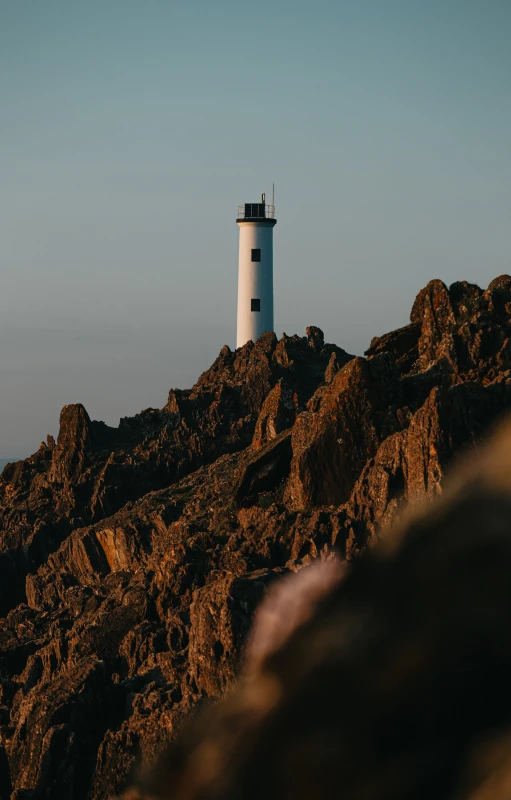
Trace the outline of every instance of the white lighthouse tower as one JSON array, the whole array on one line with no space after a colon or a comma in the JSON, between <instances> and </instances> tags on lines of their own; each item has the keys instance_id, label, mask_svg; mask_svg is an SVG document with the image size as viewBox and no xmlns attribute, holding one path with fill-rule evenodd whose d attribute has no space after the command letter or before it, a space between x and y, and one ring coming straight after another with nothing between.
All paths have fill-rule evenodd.
<instances>
[{"instance_id":1,"label":"white lighthouse tower","mask_svg":"<svg viewBox=\"0 0 511 800\"><path fill-rule=\"evenodd\" d=\"M255 341L265 332L274 330L273 290L273 229L276 224L274 205L266 205L264 193L260 203L246 203L238 207L237 224L240 228L239 249L237 328L237 349L250 340Z\"/></svg>"}]
</instances>

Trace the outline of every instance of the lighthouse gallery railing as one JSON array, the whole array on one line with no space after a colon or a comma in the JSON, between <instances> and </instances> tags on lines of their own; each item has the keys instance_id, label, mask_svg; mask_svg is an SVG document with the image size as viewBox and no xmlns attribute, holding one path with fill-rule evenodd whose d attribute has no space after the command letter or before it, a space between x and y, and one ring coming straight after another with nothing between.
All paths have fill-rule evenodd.
<instances>
[{"instance_id":1,"label":"lighthouse gallery railing","mask_svg":"<svg viewBox=\"0 0 511 800\"><path fill-rule=\"evenodd\" d=\"M270 219L275 219L275 206L259 203L250 203L245 204L238 205L238 219L261 219L265 218Z\"/></svg>"}]
</instances>

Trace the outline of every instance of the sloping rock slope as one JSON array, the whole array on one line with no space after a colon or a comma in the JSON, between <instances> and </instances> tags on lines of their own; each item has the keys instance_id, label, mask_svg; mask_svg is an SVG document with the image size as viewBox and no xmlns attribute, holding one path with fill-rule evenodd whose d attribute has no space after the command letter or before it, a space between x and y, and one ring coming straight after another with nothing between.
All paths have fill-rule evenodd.
<instances>
[{"instance_id":1,"label":"sloping rock slope","mask_svg":"<svg viewBox=\"0 0 511 800\"><path fill-rule=\"evenodd\" d=\"M360 560L349 565L331 556L272 585L256 612L243 665L237 681L226 696L197 715L148 774L124 798L138 800L382 800L509 800L511 772L511 694L509 690L511 591L511 424L500 425L490 444L465 459L444 484L443 496L409 514Z\"/></svg>"},{"instance_id":2,"label":"sloping rock slope","mask_svg":"<svg viewBox=\"0 0 511 800\"><path fill-rule=\"evenodd\" d=\"M409 325L373 340L365 358L355 358L325 341L319 328L307 328L307 337L266 335L233 353L225 346L215 362L190 391L172 390L164 409L149 409L113 428L91 420L80 404L63 408L57 443L50 437L30 459L5 467L0 484L0 797L99 800L126 788L137 764L152 762L200 701L221 696L235 678L253 611L272 580L336 549L348 562L378 539L382 526L394 522L407 504L423 503L441 493L443 475L459 451L478 446L496 420L511 408L511 277L501 275L485 291L464 281L448 287L435 279L416 297Z\"/></svg>"}]
</instances>

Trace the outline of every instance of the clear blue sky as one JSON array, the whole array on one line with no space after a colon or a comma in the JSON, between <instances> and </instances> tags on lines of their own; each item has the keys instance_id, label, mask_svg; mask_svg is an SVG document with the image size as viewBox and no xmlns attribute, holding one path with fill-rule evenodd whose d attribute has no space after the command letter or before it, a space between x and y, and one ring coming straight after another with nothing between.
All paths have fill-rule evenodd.
<instances>
[{"instance_id":1,"label":"clear blue sky","mask_svg":"<svg viewBox=\"0 0 511 800\"><path fill-rule=\"evenodd\" d=\"M113 424L145 407L164 405L169 387L189 387L226 342L234 347L237 256L236 204L253 200L276 184L275 271L277 333L302 333L308 323L323 327L326 338L361 354L372 337L405 323L416 292L431 278L473 280L484 286L496 275L511 270L511 2L507 0L259 0L253 3L227 0L0 0L0 390L0 457L26 456L48 432L56 434L61 405L81 401L92 416Z\"/></svg>"}]
</instances>

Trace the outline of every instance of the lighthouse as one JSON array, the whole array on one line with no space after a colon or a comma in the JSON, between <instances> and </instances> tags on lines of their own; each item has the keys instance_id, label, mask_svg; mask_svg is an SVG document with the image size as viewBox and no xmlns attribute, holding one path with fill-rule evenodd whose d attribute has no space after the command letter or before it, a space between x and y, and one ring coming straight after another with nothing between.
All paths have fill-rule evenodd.
<instances>
[{"instance_id":1,"label":"lighthouse","mask_svg":"<svg viewBox=\"0 0 511 800\"><path fill-rule=\"evenodd\" d=\"M267 205L264 193L260 203L248 203L238 206L237 224L240 230L239 241L238 290L237 323L237 349L250 340L254 342L265 332L274 330L273 288L273 229L276 224L274 205Z\"/></svg>"}]
</instances>

